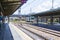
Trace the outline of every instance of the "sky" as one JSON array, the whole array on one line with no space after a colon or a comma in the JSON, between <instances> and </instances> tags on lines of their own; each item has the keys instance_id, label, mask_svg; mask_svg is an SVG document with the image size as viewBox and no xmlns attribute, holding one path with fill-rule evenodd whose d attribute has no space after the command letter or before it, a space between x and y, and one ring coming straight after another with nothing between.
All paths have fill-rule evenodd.
<instances>
[{"instance_id":1,"label":"sky","mask_svg":"<svg viewBox=\"0 0 60 40\"><path fill-rule=\"evenodd\" d=\"M18 9L15 13L14 11L14 14L21 14L19 15L23 14L21 15L26 15L30 14L37 13L45 11L50 10L52 9L52 0L28 0L25 4L21 6L21 11L22 12L18 13ZM53 9L57 9L56 8L60 7L60 0L54 0L53 5ZM20 8L19 7L19 9L20 9Z\"/></svg>"}]
</instances>

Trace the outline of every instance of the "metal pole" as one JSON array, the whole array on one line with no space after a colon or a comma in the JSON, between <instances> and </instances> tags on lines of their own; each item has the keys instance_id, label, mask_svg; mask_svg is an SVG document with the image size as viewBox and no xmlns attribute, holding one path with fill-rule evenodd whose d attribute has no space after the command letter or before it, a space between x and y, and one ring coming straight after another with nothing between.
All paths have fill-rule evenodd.
<instances>
[{"instance_id":1,"label":"metal pole","mask_svg":"<svg viewBox=\"0 0 60 40\"><path fill-rule=\"evenodd\" d=\"M29 23L30 21L30 15L29 17Z\"/></svg>"},{"instance_id":2,"label":"metal pole","mask_svg":"<svg viewBox=\"0 0 60 40\"><path fill-rule=\"evenodd\" d=\"M54 6L53 7L54 4L54 0L52 0L52 10Z\"/></svg>"},{"instance_id":3,"label":"metal pole","mask_svg":"<svg viewBox=\"0 0 60 40\"><path fill-rule=\"evenodd\" d=\"M8 24L9 22L10 20L8 15L8 17Z\"/></svg>"},{"instance_id":4,"label":"metal pole","mask_svg":"<svg viewBox=\"0 0 60 40\"><path fill-rule=\"evenodd\" d=\"M21 9L21 7L19 11L18 10L18 15L20 15ZM21 16L18 17L21 19Z\"/></svg>"},{"instance_id":5,"label":"metal pole","mask_svg":"<svg viewBox=\"0 0 60 40\"><path fill-rule=\"evenodd\" d=\"M49 18L46 18L46 24L48 19Z\"/></svg>"},{"instance_id":6,"label":"metal pole","mask_svg":"<svg viewBox=\"0 0 60 40\"><path fill-rule=\"evenodd\" d=\"M0 7L2 12L4 12L3 8L2 7L2 6L0 2Z\"/></svg>"},{"instance_id":7,"label":"metal pole","mask_svg":"<svg viewBox=\"0 0 60 40\"><path fill-rule=\"evenodd\" d=\"M38 25L38 16L36 16L37 22Z\"/></svg>"},{"instance_id":8,"label":"metal pole","mask_svg":"<svg viewBox=\"0 0 60 40\"><path fill-rule=\"evenodd\" d=\"M53 16L49 17L51 18L50 23L52 26L53 24Z\"/></svg>"},{"instance_id":9,"label":"metal pole","mask_svg":"<svg viewBox=\"0 0 60 40\"><path fill-rule=\"evenodd\" d=\"M59 24L60 22L60 16L59 18Z\"/></svg>"},{"instance_id":10,"label":"metal pole","mask_svg":"<svg viewBox=\"0 0 60 40\"><path fill-rule=\"evenodd\" d=\"M53 24L53 15L52 16L51 14L50 19L51 17L50 24ZM53 7L54 3L54 0L52 0L52 8L50 9L53 9L54 5Z\"/></svg>"}]
</instances>

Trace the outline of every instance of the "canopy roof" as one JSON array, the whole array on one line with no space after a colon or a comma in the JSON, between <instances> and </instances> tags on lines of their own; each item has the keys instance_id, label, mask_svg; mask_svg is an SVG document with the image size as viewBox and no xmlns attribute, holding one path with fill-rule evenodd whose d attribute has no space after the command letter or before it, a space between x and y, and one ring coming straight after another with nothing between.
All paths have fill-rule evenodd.
<instances>
[{"instance_id":1,"label":"canopy roof","mask_svg":"<svg viewBox=\"0 0 60 40\"><path fill-rule=\"evenodd\" d=\"M9 16L10 15L16 10L23 4L22 2L23 0L0 0L0 14L1 16L1 12L4 16ZM24 1L24 2L25 2L26 1Z\"/></svg>"},{"instance_id":2,"label":"canopy roof","mask_svg":"<svg viewBox=\"0 0 60 40\"><path fill-rule=\"evenodd\" d=\"M58 9L53 9L43 12L35 14L32 14L32 16L51 16L56 15L60 15L60 8L56 8Z\"/></svg>"}]
</instances>

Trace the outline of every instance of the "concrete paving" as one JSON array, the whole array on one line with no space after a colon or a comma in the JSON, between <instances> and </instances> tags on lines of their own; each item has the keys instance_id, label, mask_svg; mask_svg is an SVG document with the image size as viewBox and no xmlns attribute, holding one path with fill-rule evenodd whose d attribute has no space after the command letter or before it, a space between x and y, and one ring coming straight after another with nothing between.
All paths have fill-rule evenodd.
<instances>
[{"instance_id":1,"label":"concrete paving","mask_svg":"<svg viewBox=\"0 0 60 40\"><path fill-rule=\"evenodd\" d=\"M3 25L2 23L2 28L0 30L0 40L22 40L22 39L18 33L11 27L10 28L11 24L9 27L8 23L4 23Z\"/></svg>"},{"instance_id":2,"label":"concrete paving","mask_svg":"<svg viewBox=\"0 0 60 40\"><path fill-rule=\"evenodd\" d=\"M2 23L4 24L0 23L2 24L0 27L0 40L13 40L13 38L11 32L7 23Z\"/></svg>"},{"instance_id":3,"label":"concrete paving","mask_svg":"<svg viewBox=\"0 0 60 40\"><path fill-rule=\"evenodd\" d=\"M5 24L5 26L4 35L3 40L14 40L12 35L8 24Z\"/></svg>"}]
</instances>

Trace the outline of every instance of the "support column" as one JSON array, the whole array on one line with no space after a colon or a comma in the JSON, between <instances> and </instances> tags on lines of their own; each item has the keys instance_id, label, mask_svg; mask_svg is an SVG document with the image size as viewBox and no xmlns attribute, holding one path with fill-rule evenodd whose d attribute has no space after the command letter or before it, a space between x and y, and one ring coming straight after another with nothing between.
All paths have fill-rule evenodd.
<instances>
[{"instance_id":1,"label":"support column","mask_svg":"<svg viewBox=\"0 0 60 40\"><path fill-rule=\"evenodd\" d=\"M42 21L42 16L41 18L41 23Z\"/></svg>"},{"instance_id":2,"label":"support column","mask_svg":"<svg viewBox=\"0 0 60 40\"><path fill-rule=\"evenodd\" d=\"M50 16L50 24L53 25L53 16Z\"/></svg>"},{"instance_id":3,"label":"support column","mask_svg":"<svg viewBox=\"0 0 60 40\"><path fill-rule=\"evenodd\" d=\"M9 19L9 15L8 18L8 24L10 20Z\"/></svg>"},{"instance_id":4,"label":"support column","mask_svg":"<svg viewBox=\"0 0 60 40\"><path fill-rule=\"evenodd\" d=\"M2 23L5 23L5 17L3 15Z\"/></svg>"},{"instance_id":5,"label":"support column","mask_svg":"<svg viewBox=\"0 0 60 40\"><path fill-rule=\"evenodd\" d=\"M59 18L59 24L60 22L60 16Z\"/></svg>"},{"instance_id":6,"label":"support column","mask_svg":"<svg viewBox=\"0 0 60 40\"><path fill-rule=\"evenodd\" d=\"M48 19L49 18L46 18L46 24Z\"/></svg>"},{"instance_id":7,"label":"support column","mask_svg":"<svg viewBox=\"0 0 60 40\"><path fill-rule=\"evenodd\" d=\"M30 15L29 17L29 22L30 20Z\"/></svg>"},{"instance_id":8,"label":"support column","mask_svg":"<svg viewBox=\"0 0 60 40\"><path fill-rule=\"evenodd\" d=\"M38 16L36 16L37 25L38 23L39 19L38 21Z\"/></svg>"},{"instance_id":9,"label":"support column","mask_svg":"<svg viewBox=\"0 0 60 40\"><path fill-rule=\"evenodd\" d=\"M29 24L32 24L30 15L28 18Z\"/></svg>"}]
</instances>

